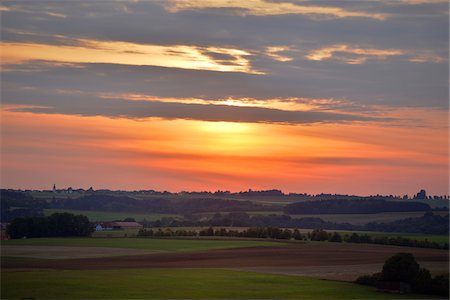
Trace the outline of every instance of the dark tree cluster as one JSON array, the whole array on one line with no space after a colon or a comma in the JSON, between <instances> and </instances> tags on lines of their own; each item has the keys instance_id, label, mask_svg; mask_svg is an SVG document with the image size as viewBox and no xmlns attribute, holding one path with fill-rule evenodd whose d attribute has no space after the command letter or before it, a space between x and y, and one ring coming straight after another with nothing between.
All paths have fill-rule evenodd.
<instances>
[{"instance_id":1,"label":"dark tree cluster","mask_svg":"<svg viewBox=\"0 0 450 300\"><path fill-rule=\"evenodd\" d=\"M84 236L89 236L95 230L86 216L67 213L56 213L46 217L22 217L14 219L7 227L7 232L11 239L16 239L20 238L55 237Z\"/></svg>"},{"instance_id":2,"label":"dark tree cluster","mask_svg":"<svg viewBox=\"0 0 450 300\"><path fill-rule=\"evenodd\" d=\"M365 230L370 231L395 232L405 232L420 233L443 234L449 234L449 215L442 216L435 214L431 212L426 212L422 217L416 218L408 218L394 221L387 223L382 223L372 222L365 225Z\"/></svg>"},{"instance_id":3,"label":"dark tree cluster","mask_svg":"<svg viewBox=\"0 0 450 300\"><path fill-rule=\"evenodd\" d=\"M449 297L449 273L438 275L432 278L431 273L425 268L421 268L412 254L408 253L399 253L387 259L384 264L381 273L376 273L372 275L366 275L359 277L355 282L359 284L375 286L380 290L387 290L400 287L403 285L407 285L411 290L418 293L444 296Z\"/></svg>"},{"instance_id":4,"label":"dark tree cluster","mask_svg":"<svg viewBox=\"0 0 450 300\"><path fill-rule=\"evenodd\" d=\"M430 206L425 203L398 201L389 201L382 199L334 199L330 200L310 201L293 203L286 206L284 210L285 214L367 214L387 212L402 212L425 211L431 210Z\"/></svg>"}]
</instances>

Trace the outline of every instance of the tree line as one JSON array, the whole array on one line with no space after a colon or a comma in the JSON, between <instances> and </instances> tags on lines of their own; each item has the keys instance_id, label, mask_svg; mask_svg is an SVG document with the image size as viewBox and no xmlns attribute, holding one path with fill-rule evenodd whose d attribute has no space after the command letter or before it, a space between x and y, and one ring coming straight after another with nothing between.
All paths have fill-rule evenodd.
<instances>
[{"instance_id":1,"label":"tree line","mask_svg":"<svg viewBox=\"0 0 450 300\"><path fill-rule=\"evenodd\" d=\"M166 237L189 236L193 237L198 236L211 237L215 236L222 237L256 238L267 239L293 240L337 242L377 244L424 248L449 249L448 243L441 244L436 242L432 242L427 240L419 240L401 237L395 237L377 236L373 237L367 234L361 234L355 233L342 235L338 232L328 232L322 229L315 229L310 232L303 233L298 229L276 228L278 227L254 227L242 230L228 229L223 228L215 229L212 226L198 231L193 230L175 229L168 228L148 229L140 229L137 235L139 237Z\"/></svg>"}]
</instances>

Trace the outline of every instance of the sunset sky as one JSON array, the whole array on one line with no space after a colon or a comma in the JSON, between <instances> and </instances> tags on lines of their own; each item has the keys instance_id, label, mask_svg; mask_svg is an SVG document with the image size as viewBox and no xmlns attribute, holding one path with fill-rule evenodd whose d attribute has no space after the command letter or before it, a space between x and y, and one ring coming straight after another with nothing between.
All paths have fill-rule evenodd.
<instances>
[{"instance_id":1,"label":"sunset sky","mask_svg":"<svg viewBox=\"0 0 450 300\"><path fill-rule=\"evenodd\" d=\"M214 190L280 189L286 192L411 195L424 187L430 194L449 194L449 122L448 68L449 9L447 0L311 1L257 0L79 1L1 1L1 188L49 189L55 184L60 188L152 189L173 191L192 190Z\"/></svg>"}]
</instances>

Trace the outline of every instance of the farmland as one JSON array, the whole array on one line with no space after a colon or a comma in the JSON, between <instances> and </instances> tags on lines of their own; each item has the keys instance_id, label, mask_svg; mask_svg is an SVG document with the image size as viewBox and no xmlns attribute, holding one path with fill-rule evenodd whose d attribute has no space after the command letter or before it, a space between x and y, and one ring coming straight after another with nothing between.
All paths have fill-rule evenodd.
<instances>
[{"instance_id":1,"label":"farmland","mask_svg":"<svg viewBox=\"0 0 450 300\"><path fill-rule=\"evenodd\" d=\"M62 223L40 222L47 220L36 217L25 220L16 221L15 225L24 223L30 230L2 243L1 271L2 275L2 296L9 298L202 298L252 299L257 298L312 299L365 299L434 298L415 294L404 296L377 293L374 288L353 284L359 276L379 272L388 258L400 252L409 252L434 276L448 272L448 250L442 250L448 242L448 235L424 234L443 231L446 211L433 213L413 212L358 214L283 215L280 207L262 207L245 201L229 202L191 199L185 202L172 196L172 207L165 207L165 201L148 202L148 209L138 210L145 200L112 196L84 198L83 206L73 205L72 200L62 201L40 202L42 211L47 215L62 212L87 215L93 223L131 218L141 222L146 229L137 237L138 229L107 230L94 232L90 237L52 237L30 238L37 229L33 224L57 224L52 228L60 228ZM389 227L386 231L404 230L421 222L426 225L420 233L377 232L377 227L361 226L369 222L390 222L407 218L402 227ZM366 239L349 238L354 232L361 236L386 237L389 243L375 244ZM328 226L325 240L313 238L312 229L319 229L323 225ZM422 243L394 243L397 237L426 242ZM92 202L105 206L103 211L93 211ZM33 199L17 197L24 203L35 203ZM340 240L332 240L333 232L340 232ZM231 206L231 211L220 211L224 204ZM14 215L18 207L10 205L10 213ZM109 211L108 204L112 203L115 211ZM252 207L265 209L252 212Z\"/></svg>"},{"instance_id":2,"label":"farmland","mask_svg":"<svg viewBox=\"0 0 450 300\"><path fill-rule=\"evenodd\" d=\"M41 238L2 241L2 259L2 296L6 298L63 298L67 299L86 298L181 298L214 299L220 298L237 299L273 298L296 299L405 299L404 295L389 295L377 293L373 288L341 281L353 281L357 276L381 269L383 262L392 255L404 249L398 247L375 245L317 242L282 242L233 239L166 239L144 238ZM440 274L448 269L448 252L444 250L409 248L420 263L430 269L433 274ZM405 298L424 298L418 295L412 294Z\"/></svg>"},{"instance_id":3,"label":"farmland","mask_svg":"<svg viewBox=\"0 0 450 300\"><path fill-rule=\"evenodd\" d=\"M117 248L140 249L158 251L195 251L215 249L237 248L244 247L271 246L281 244L268 241L231 240L198 240L156 239L134 238L37 238L35 239L23 239L3 241L1 246L55 246L78 247L96 247Z\"/></svg>"},{"instance_id":4,"label":"farmland","mask_svg":"<svg viewBox=\"0 0 450 300\"><path fill-rule=\"evenodd\" d=\"M366 224L370 222L377 222L381 223L386 222L391 222L397 220L408 218L417 218L423 216L424 212L390 212L371 214L329 214L307 215L290 215L291 217L296 218L300 218L311 217L320 218L325 221L340 223L349 223L355 225L362 225ZM435 214L444 215L448 214L448 211L444 211L440 212L434 212Z\"/></svg>"},{"instance_id":5,"label":"farmland","mask_svg":"<svg viewBox=\"0 0 450 300\"><path fill-rule=\"evenodd\" d=\"M118 270L61 271L15 272L2 276L2 298L88 299L101 298L125 298L129 299L134 298L159 299L163 298L176 299L275 299L405 299L424 298L415 294L410 296L376 293L372 287L354 285L350 283L327 281L296 276L289 276L214 269L122 269Z\"/></svg>"},{"instance_id":6,"label":"farmland","mask_svg":"<svg viewBox=\"0 0 450 300\"><path fill-rule=\"evenodd\" d=\"M2 267L7 269L16 268L91 269L140 268L144 267L153 268L170 267L191 268L205 267L210 268L274 267L278 268L314 266L341 266L344 271L346 265L377 264L381 264L390 256L405 249L399 247L378 245L316 242L298 243L256 242L252 241L196 240L140 239L126 238L128 239L39 239L21 240L5 243L6 247L11 245L26 247L69 247L126 247L130 249L139 249L159 251L148 255L129 255L121 257L103 257L78 260L36 260L32 262L4 261ZM408 252L414 253L419 262L437 262L446 269L448 265L448 258L447 251L435 249L408 248Z\"/></svg>"}]
</instances>

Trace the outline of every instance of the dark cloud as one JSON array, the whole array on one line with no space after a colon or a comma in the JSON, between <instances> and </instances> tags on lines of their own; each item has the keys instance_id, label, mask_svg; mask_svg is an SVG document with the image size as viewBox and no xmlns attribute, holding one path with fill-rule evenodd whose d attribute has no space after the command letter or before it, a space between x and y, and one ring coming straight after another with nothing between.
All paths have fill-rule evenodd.
<instances>
[{"instance_id":1,"label":"dark cloud","mask_svg":"<svg viewBox=\"0 0 450 300\"><path fill-rule=\"evenodd\" d=\"M76 69L73 64L53 66L47 63L36 63L26 65L8 66L9 71L2 74L3 90L13 92L16 87L29 86L44 90L64 89L69 90L82 90L95 93L131 93L144 94L162 97L217 99L222 99L230 97L266 99L296 97L345 99L361 104L376 104L396 106L431 107L448 108L448 66L444 64L428 64L401 62L396 63L380 62L367 65L348 65L337 62L288 62L292 65L286 69L281 62L261 58L255 62L256 69L265 64L269 64L274 73L265 75L176 69L172 68L102 64L76 64Z\"/></svg>"},{"instance_id":2,"label":"dark cloud","mask_svg":"<svg viewBox=\"0 0 450 300\"><path fill-rule=\"evenodd\" d=\"M210 46L234 48L251 51L252 56L246 56L251 62L254 69L265 71L267 75L184 70L172 68L125 66L101 64L78 64L79 68L67 65L56 68L30 63L28 69L34 68L34 72L24 72L24 66L7 66L6 69L21 68L22 72L4 72L3 77L3 88L9 90L17 86L32 86L38 89L81 89L91 92L126 93L138 93L166 97L197 97L210 99L232 97L270 98L281 97L340 98L363 104L379 104L397 106L415 106L448 107L448 62L410 62L406 56L393 57L385 60L369 59L362 65L349 65L334 61L309 61L305 57L311 50L336 44L346 44L379 49L403 49L409 51L431 50L437 55L448 57L448 3L410 5L397 1L301 1L302 5L317 5L341 7L350 10L389 14L388 18L383 21L367 18L315 19L302 15L242 16L218 9L212 10L182 11L173 14L164 9L161 1L121 2L64 1L58 2L6 2L2 5L11 7L11 11L2 12L2 40L8 42L29 42L68 45L76 44L75 39L81 38L170 45L196 45L203 49ZM266 48L272 46L289 46L293 49L283 53L294 59L288 62L279 62L265 55ZM233 60L225 54L209 51L208 55L224 64Z\"/></svg>"},{"instance_id":3,"label":"dark cloud","mask_svg":"<svg viewBox=\"0 0 450 300\"><path fill-rule=\"evenodd\" d=\"M25 107L11 109L15 111L51 114L59 114L89 116L102 116L116 118L122 118L139 119L155 117L167 119L183 119L209 121L247 122L264 123L275 123L298 124L325 122L360 121L375 121L379 120L386 121L386 119L369 118L356 115L325 112L309 111L288 111L276 109L256 107L243 107L222 105L202 104L194 104L176 103L153 101L142 101L115 99L104 99L91 97L84 95L71 95L70 94L50 97L43 97L43 101L36 101L33 105L45 106L50 105L50 107ZM29 100L29 105L33 102Z\"/></svg>"}]
</instances>

